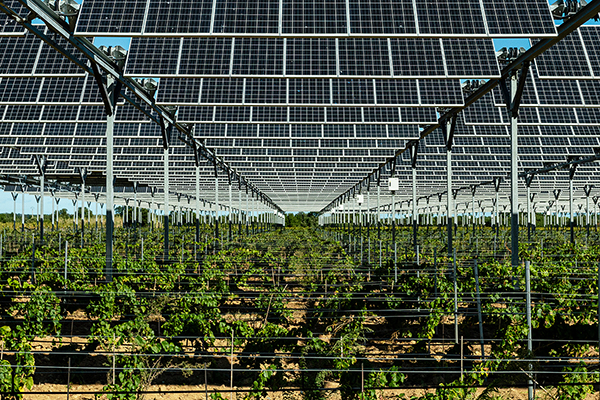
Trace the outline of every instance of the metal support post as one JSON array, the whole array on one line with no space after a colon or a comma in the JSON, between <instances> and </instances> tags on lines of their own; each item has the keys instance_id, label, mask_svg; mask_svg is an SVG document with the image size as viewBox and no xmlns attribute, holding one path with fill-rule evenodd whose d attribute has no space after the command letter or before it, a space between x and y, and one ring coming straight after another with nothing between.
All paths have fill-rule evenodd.
<instances>
[{"instance_id":1,"label":"metal support post","mask_svg":"<svg viewBox=\"0 0 600 400\"><path fill-rule=\"evenodd\" d=\"M590 216L589 199L592 187L592 186L588 185L584 185L584 192L586 196L586 236L590 237L589 236L590 224Z\"/></svg>"},{"instance_id":2,"label":"metal support post","mask_svg":"<svg viewBox=\"0 0 600 400\"><path fill-rule=\"evenodd\" d=\"M229 188L228 192L229 196L229 210L228 215L229 235L228 233L230 243L232 240L232 226L233 222L232 219L233 215L232 192L232 186L231 177L229 174Z\"/></svg>"},{"instance_id":3,"label":"metal support post","mask_svg":"<svg viewBox=\"0 0 600 400\"><path fill-rule=\"evenodd\" d=\"M13 199L14 204L12 205L14 206L13 211L13 231L16 231L16 215L17 201L18 193L11 193L11 195Z\"/></svg>"},{"instance_id":4,"label":"metal support post","mask_svg":"<svg viewBox=\"0 0 600 400\"><path fill-rule=\"evenodd\" d=\"M413 237L413 247L417 253L418 220L417 195L417 174L416 167L419 141L412 141L410 147L411 164L412 172L412 215Z\"/></svg>"},{"instance_id":5,"label":"metal support post","mask_svg":"<svg viewBox=\"0 0 600 400\"><path fill-rule=\"evenodd\" d=\"M113 215L114 209L114 177L113 173L114 153L114 138L113 136L115 117L114 109L116 105L116 97L118 94L117 85L113 76L109 74L107 78L106 88L109 92L110 106L107 110L106 143L106 235L106 261L104 274L107 282L112 282L113 276L113 243L114 221Z\"/></svg>"},{"instance_id":6,"label":"metal support post","mask_svg":"<svg viewBox=\"0 0 600 400\"><path fill-rule=\"evenodd\" d=\"M195 241L196 257L198 261L198 254L197 250L199 245L200 239L200 166L196 164L195 185L196 208L195 229Z\"/></svg>"},{"instance_id":7,"label":"metal support post","mask_svg":"<svg viewBox=\"0 0 600 400\"><path fill-rule=\"evenodd\" d=\"M215 238L218 244L219 238L219 181L216 166L215 167Z\"/></svg>"},{"instance_id":8,"label":"metal support post","mask_svg":"<svg viewBox=\"0 0 600 400\"><path fill-rule=\"evenodd\" d=\"M163 227L164 231L163 254L163 261L167 262L169 258L169 192L169 147L168 142L164 144L163 153L163 159L164 195L164 206Z\"/></svg>"},{"instance_id":9,"label":"metal support post","mask_svg":"<svg viewBox=\"0 0 600 400\"><path fill-rule=\"evenodd\" d=\"M22 224L21 229L22 233L24 233L25 219L25 195L24 197L25 191L25 186L22 186L22 194L21 203L22 207L21 220Z\"/></svg>"},{"instance_id":10,"label":"metal support post","mask_svg":"<svg viewBox=\"0 0 600 400\"><path fill-rule=\"evenodd\" d=\"M573 181L574 175L576 171L577 164L572 164L569 168L569 215L570 221L569 219L570 229L570 240L573 245L575 244L574 228L573 207L573 191L574 193L573 185Z\"/></svg>"},{"instance_id":11,"label":"metal support post","mask_svg":"<svg viewBox=\"0 0 600 400\"><path fill-rule=\"evenodd\" d=\"M43 245L44 239L44 191L45 175L47 160L45 156L36 156L35 158L40 175L40 212L41 216L40 223L40 244Z\"/></svg>"},{"instance_id":12,"label":"metal support post","mask_svg":"<svg viewBox=\"0 0 600 400\"><path fill-rule=\"evenodd\" d=\"M380 219L381 215L380 204L380 193L381 195L380 178L378 174L377 183L377 202L376 213L376 217L375 221L377 225L377 234L378 240L381 240L381 223Z\"/></svg>"},{"instance_id":13,"label":"metal support post","mask_svg":"<svg viewBox=\"0 0 600 400\"><path fill-rule=\"evenodd\" d=\"M453 252L453 239L452 235L453 223L453 218L452 211L453 207L452 202L454 194L452 188L452 166L451 161L454 131L456 126L456 116L452 120L446 121L442 124L446 149L447 161L447 239L447 246L448 258L451 259Z\"/></svg>"},{"instance_id":14,"label":"metal support post","mask_svg":"<svg viewBox=\"0 0 600 400\"><path fill-rule=\"evenodd\" d=\"M527 337L527 348L529 353L528 358L531 358L533 349L532 348L532 328L531 305L531 297L530 274L530 263L528 259L525 263L526 285L526 307L527 329L528 334ZM530 376L528 380L528 399L533 400L533 382ZM529 374L532 374L532 365L530 362L529 367Z\"/></svg>"},{"instance_id":15,"label":"metal support post","mask_svg":"<svg viewBox=\"0 0 600 400\"><path fill-rule=\"evenodd\" d=\"M506 105L510 114L511 140L511 243L511 265L515 270L519 263L519 232L518 209L518 111L529 67L529 62L525 62L520 72L518 71L512 71L510 78L510 93L507 87L506 83L503 79L500 84Z\"/></svg>"}]
</instances>

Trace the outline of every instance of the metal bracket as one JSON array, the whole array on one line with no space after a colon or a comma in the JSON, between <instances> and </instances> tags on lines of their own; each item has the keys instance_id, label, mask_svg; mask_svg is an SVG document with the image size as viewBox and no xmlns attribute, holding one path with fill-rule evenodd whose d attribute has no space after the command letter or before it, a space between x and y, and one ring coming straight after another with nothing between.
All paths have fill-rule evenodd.
<instances>
[{"instance_id":1,"label":"metal bracket","mask_svg":"<svg viewBox=\"0 0 600 400\"><path fill-rule=\"evenodd\" d=\"M456 200L457 196L459 192L459 189L452 189L452 195L454 200Z\"/></svg>"},{"instance_id":2,"label":"metal bracket","mask_svg":"<svg viewBox=\"0 0 600 400\"><path fill-rule=\"evenodd\" d=\"M583 187L586 197L589 197L592 189L595 186L591 185L585 185L584 188Z\"/></svg>"},{"instance_id":3,"label":"metal bracket","mask_svg":"<svg viewBox=\"0 0 600 400\"><path fill-rule=\"evenodd\" d=\"M34 158L38 171L41 176L45 175L47 164L47 158L45 155L41 156L39 155L35 155Z\"/></svg>"},{"instance_id":4,"label":"metal bracket","mask_svg":"<svg viewBox=\"0 0 600 400\"><path fill-rule=\"evenodd\" d=\"M392 159L391 163L390 168L391 166L390 174L392 177L395 176L396 168L397 158L396 156Z\"/></svg>"},{"instance_id":5,"label":"metal bracket","mask_svg":"<svg viewBox=\"0 0 600 400\"><path fill-rule=\"evenodd\" d=\"M438 198L438 201L441 202L442 200L443 193L439 193L437 194Z\"/></svg>"},{"instance_id":6,"label":"metal bracket","mask_svg":"<svg viewBox=\"0 0 600 400\"><path fill-rule=\"evenodd\" d=\"M572 180L574 177L577 167L578 164L571 164L569 167L569 180Z\"/></svg>"},{"instance_id":7,"label":"metal bracket","mask_svg":"<svg viewBox=\"0 0 600 400\"><path fill-rule=\"evenodd\" d=\"M78 171L80 176L82 180L82 186L86 185L85 184L86 179L87 181L88 173L87 168L83 167L82 168L78 168Z\"/></svg>"},{"instance_id":8,"label":"metal bracket","mask_svg":"<svg viewBox=\"0 0 600 400\"><path fill-rule=\"evenodd\" d=\"M535 176L535 174L528 174L525 178L526 187L530 187L533 180Z\"/></svg>"},{"instance_id":9,"label":"metal bracket","mask_svg":"<svg viewBox=\"0 0 600 400\"><path fill-rule=\"evenodd\" d=\"M512 117L515 118L517 117L527 76L529 69L530 61L524 61L521 69L519 70L511 71L511 77L513 73L514 74L519 74L519 80L516 93L514 99L511 98L511 94L508 88L508 86L505 80L500 80L499 84L504 101Z\"/></svg>"},{"instance_id":10,"label":"metal bracket","mask_svg":"<svg viewBox=\"0 0 600 400\"><path fill-rule=\"evenodd\" d=\"M493 180L494 188L496 192L497 193L498 193L500 189L500 185L502 181L502 178L494 177Z\"/></svg>"},{"instance_id":11,"label":"metal bracket","mask_svg":"<svg viewBox=\"0 0 600 400\"><path fill-rule=\"evenodd\" d=\"M447 125L444 121L439 122L443 132L444 143L446 147L447 151L451 151L453 146L453 142L456 125L457 117L457 115L453 115L451 121L451 123L450 130L448 130Z\"/></svg>"},{"instance_id":12,"label":"metal bracket","mask_svg":"<svg viewBox=\"0 0 600 400\"><path fill-rule=\"evenodd\" d=\"M475 196L476 191L477 187L477 185L470 185L470 189L473 197L474 196Z\"/></svg>"},{"instance_id":13,"label":"metal bracket","mask_svg":"<svg viewBox=\"0 0 600 400\"><path fill-rule=\"evenodd\" d=\"M532 203L536 195L536 193L531 193L530 196L530 200Z\"/></svg>"},{"instance_id":14,"label":"metal bracket","mask_svg":"<svg viewBox=\"0 0 600 400\"><path fill-rule=\"evenodd\" d=\"M413 140L415 141L410 141L407 145L408 148L410 152L411 164L412 169L416 168L417 159L418 153L419 141L417 140Z\"/></svg>"},{"instance_id":15,"label":"metal bracket","mask_svg":"<svg viewBox=\"0 0 600 400\"><path fill-rule=\"evenodd\" d=\"M559 200L558 199L561 193L561 189L554 189L553 192L555 199L555 200Z\"/></svg>"}]
</instances>

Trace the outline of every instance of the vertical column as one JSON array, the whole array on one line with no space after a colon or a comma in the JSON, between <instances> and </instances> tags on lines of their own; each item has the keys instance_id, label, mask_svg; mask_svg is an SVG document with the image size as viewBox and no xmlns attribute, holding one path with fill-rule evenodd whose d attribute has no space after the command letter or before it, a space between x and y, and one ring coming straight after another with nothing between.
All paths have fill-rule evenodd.
<instances>
[{"instance_id":1,"label":"vertical column","mask_svg":"<svg viewBox=\"0 0 600 400\"><path fill-rule=\"evenodd\" d=\"M577 165L578 164L572 164L569 168L569 214L570 236L571 244L575 244L574 228L573 205L573 180Z\"/></svg>"},{"instance_id":2,"label":"vertical column","mask_svg":"<svg viewBox=\"0 0 600 400\"><path fill-rule=\"evenodd\" d=\"M228 214L229 234L229 240L231 243L232 239L232 226L233 222L232 220L233 214L232 191L232 187L231 176L229 176L229 186L228 190L229 198L229 210Z\"/></svg>"},{"instance_id":3,"label":"vertical column","mask_svg":"<svg viewBox=\"0 0 600 400\"><path fill-rule=\"evenodd\" d=\"M163 224L164 232L163 255L163 259L166 263L169 258L169 147L168 143L165 142L163 152L163 159L164 195L164 209Z\"/></svg>"},{"instance_id":4,"label":"vertical column","mask_svg":"<svg viewBox=\"0 0 600 400\"><path fill-rule=\"evenodd\" d=\"M586 236L589 236L590 224L591 219L590 219L589 198L591 192L591 188L593 188L589 185L585 185L584 187L584 191L586 198Z\"/></svg>"},{"instance_id":5,"label":"vertical column","mask_svg":"<svg viewBox=\"0 0 600 400\"><path fill-rule=\"evenodd\" d=\"M41 216L40 221L40 242L43 243L44 237L44 174L42 174L40 178L40 212Z\"/></svg>"},{"instance_id":6,"label":"vertical column","mask_svg":"<svg viewBox=\"0 0 600 400\"><path fill-rule=\"evenodd\" d=\"M377 225L377 230L378 240L381 240L381 225L380 216L381 218L380 199L381 190L380 181L380 177L378 174L377 183L377 196L376 213L376 217L375 221Z\"/></svg>"},{"instance_id":7,"label":"vertical column","mask_svg":"<svg viewBox=\"0 0 600 400\"><path fill-rule=\"evenodd\" d=\"M114 178L113 173L114 151L114 140L113 136L115 116L114 111L114 97L113 93L115 88L115 78L111 75L107 75L107 88L110 95L112 110L107 116L106 137L106 226L106 261L104 274L107 282L112 282L113 266L113 243L114 221L113 217L114 207Z\"/></svg>"},{"instance_id":8,"label":"vertical column","mask_svg":"<svg viewBox=\"0 0 600 400\"><path fill-rule=\"evenodd\" d=\"M25 191L25 186L22 186L22 196L21 200L22 210L21 219L22 225L21 229L22 233L24 233L25 217L25 195L24 197Z\"/></svg>"},{"instance_id":9,"label":"vertical column","mask_svg":"<svg viewBox=\"0 0 600 400\"><path fill-rule=\"evenodd\" d=\"M215 167L215 240L216 238L218 244L219 236L219 183L217 171L216 166Z\"/></svg>"},{"instance_id":10,"label":"vertical column","mask_svg":"<svg viewBox=\"0 0 600 400\"><path fill-rule=\"evenodd\" d=\"M195 241L197 247L200 240L200 166L198 165L196 166L195 183L196 209L195 228Z\"/></svg>"},{"instance_id":11,"label":"vertical column","mask_svg":"<svg viewBox=\"0 0 600 400\"><path fill-rule=\"evenodd\" d=\"M530 174L525 177L525 178L527 194L527 222L528 230L527 228L528 236L528 242L531 242L532 216L531 218L531 202L533 199L530 188L533 179L535 175L531 174Z\"/></svg>"},{"instance_id":12,"label":"vertical column","mask_svg":"<svg viewBox=\"0 0 600 400\"><path fill-rule=\"evenodd\" d=\"M13 199L13 207L14 205L13 212L13 230L16 231L16 215L17 201L18 193L11 193L11 195Z\"/></svg>"},{"instance_id":13,"label":"vertical column","mask_svg":"<svg viewBox=\"0 0 600 400\"><path fill-rule=\"evenodd\" d=\"M514 269L518 266L519 260L519 235L518 206L518 116L518 106L516 105L517 97L518 75L515 71L511 74L510 97L510 106L511 116L510 120L511 148L511 231L511 263Z\"/></svg>"},{"instance_id":14,"label":"vertical column","mask_svg":"<svg viewBox=\"0 0 600 400\"><path fill-rule=\"evenodd\" d=\"M45 187L44 189L45 180L46 160L47 160L45 156L36 156L35 158L40 175L40 212L41 216L40 223L40 243L43 244L44 238L44 195Z\"/></svg>"},{"instance_id":15,"label":"vertical column","mask_svg":"<svg viewBox=\"0 0 600 400\"><path fill-rule=\"evenodd\" d=\"M417 157L419 142L414 140L410 146L411 163L412 173L412 215L413 237L413 246L416 252L417 247L418 223L417 185L417 173L416 169Z\"/></svg>"},{"instance_id":16,"label":"vertical column","mask_svg":"<svg viewBox=\"0 0 600 400\"><path fill-rule=\"evenodd\" d=\"M451 119L441 124L444 129L444 138L446 147L447 185L447 245L448 258L451 259L453 255L453 241L452 232L454 219L452 214L453 206L452 202L454 194L452 190L452 151L454 130L456 125L456 116Z\"/></svg>"}]
</instances>

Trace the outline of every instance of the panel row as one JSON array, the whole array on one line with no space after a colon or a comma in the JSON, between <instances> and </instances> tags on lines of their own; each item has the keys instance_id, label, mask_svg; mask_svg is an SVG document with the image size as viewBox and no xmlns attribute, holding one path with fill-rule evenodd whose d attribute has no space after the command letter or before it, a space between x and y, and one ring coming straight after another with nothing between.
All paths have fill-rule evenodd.
<instances>
[{"instance_id":1,"label":"panel row","mask_svg":"<svg viewBox=\"0 0 600 400\"><path fill-rule=\"evenodd\" d=\"M499 77L500 73L493 42L489 39L367 39L363 38L323 39L292 38L288 39L252 38L148 38L132 38L125 71L127 76L160 77L218 77L227 76L240 77L263 76L286 77L357 77L436 78L453 77L467 79Z\"/></svg>"},{"instance_id":2,"label":"panel row","mask_svg":"<svg viewBox=\"0 0 600 400\"><path fill-rule=\"evenodd\" d=\"M207 78L185 80L173 78L160 79L157 101L160 104L187 105L258 105L281 106L293 105L318 106L356 106L367 105L376 106L421 107L454 106L463 104L463 95L459 80L397 80L375 79L274 79L270 78L260 79L234 78L229 79Z\"/></svg>"},{"instance_id":3,"label":"panel row","mask_svg":"<svg viewBox=\"0 0 600 400\"><path fill-rule=\"evenodd\" d=\"M579 80L557 79L540 79L538 75L536 66L532 65L526 79L521 102L521 107L573 107L577 108L596 107L600 107L600 80ZM495 105L501 107L506 107L499 86L494 89L493 94Z\"/></svg>"},{"instance_id":4,"label":"panel row","mask_svg":"<svg viewBox=\"0 0 600 400\"><path fill-rule=\"evenodd\" d=\"M168 2L157 0L133 0L126 2L109 2L102 0L84 0L75 32L81 35L121 35L125 36L146 35L162 36L167 35L183 36L188 35L225 35L229 36L254 35L286 36L303 35L335 35L339 36L358 35L413 36L419 35L433 37L444 35L482 37L496 37L516 36L523 37L557 35L547 0L506 0L499 4L494 0L331 0L325 2L312 0L178 0Z\"/></svg>"},{"instance_id":5,"label":"panel row","mask_svg":"<svg viewBox=\"0 0 600 400\"><path fill-rule=\"evenodd\" d=\"M237 106L241 105L296 106L377 106L416 107L457 106L463 104L463 96L459 80L416 80L334 79L330 80L318 79L225 79L215 78L185 79L165 78L160 81L157 96L157 103L183 106L222 105ZM83 78L0 78L0 105L26 104L101 105L102 101L94 79L87 76Z\"/></svg>"}]
</instances>

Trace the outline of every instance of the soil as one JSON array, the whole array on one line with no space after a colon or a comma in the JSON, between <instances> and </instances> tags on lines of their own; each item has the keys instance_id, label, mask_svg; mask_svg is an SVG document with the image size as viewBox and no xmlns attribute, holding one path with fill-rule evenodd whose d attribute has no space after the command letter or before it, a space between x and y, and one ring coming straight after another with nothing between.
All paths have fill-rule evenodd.
<instances>
[{"instance_id":1,"label":"soil","mask_svg":"<svg viewBox=\"0 0 600 400\"><path fill-rule=\"evenodd\" d=\"M229 400L228 386L208 386L206 389L204 385L190 386L164 385L154 385L149 388L150 393L144 396L143 400L195 400L210 399L210 391L218 391L222 393L223 397ZM24 400L53 400L66 398L66 386L55 384L40 384L33 387L32 392L43 392L43 394L24 393ZM69 400L94 400L94 394L77 394L83 392L101 392L103 385L71 385ZM404 394L404 399L409 399L413 396L421 396L428 392L432 392L434 390L414 389L406 390L389 390L382 393L381 399L397 399L399 394ZM502 399L511 400L527 400L527 389L501 389L498 394ZM275 400L302 400L302 392L268 392L266 399ZM342 400L339 392L335 391L337 384L329 381L325 387L332 390L327 400ZM556 395L550 390L548 394L538 388L535 394L537 399L557 399ZM247 393L240 392L232 396L230 400L242 400ZM586 400L600 400L600 392L587 395ZM473 398L476 399L483 389L479 389Z\"/></svg>"}]
</instances>

